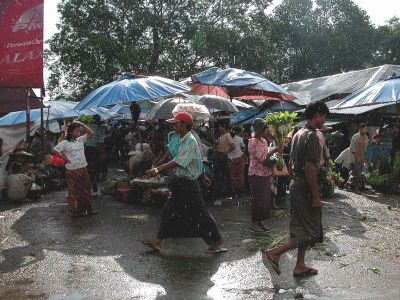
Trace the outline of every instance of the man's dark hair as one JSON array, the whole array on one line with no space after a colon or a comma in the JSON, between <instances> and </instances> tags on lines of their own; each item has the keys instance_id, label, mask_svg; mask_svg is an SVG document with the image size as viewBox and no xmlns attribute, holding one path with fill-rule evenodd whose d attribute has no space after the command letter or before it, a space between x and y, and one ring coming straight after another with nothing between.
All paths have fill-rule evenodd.
<instances>
[{"instance_id":1,"label":"man's dark hair","mask_svg":"<svg viewBox=\"0 0 400 300\"><path fill-rule=\"evenodd\" d=\"M324 115L328 116L329 114L329 109L325 103L321 101L317 101L308 104L305 109L305 116L307 120L309 120L313 119L316 114L319 113L322 115Z\"/></svg>"},{"instance_id":2,"label":"man's dark hair","mask_svg":"<svg viewBox=\"0 0 400 300\"><path fill-rule=\"evenodd\" d=\"M220 126L224 128L228 131L230 126L229 127L229 122L218 122L218 126Z\"/></svg>"},{"instance_id":3,"label":"man's dark hair","mask_svg":"<svg viewBox=\"0 0 400 300\"><path fill-rule=\"evenodd\" d=\"M181 122L184 124L185 124L186 127L188 131L191 131L193 125L185 122Z\"/></svg>"},{"instance_id":4,"label":"man's dark hair","mask_svg":"<svg viewBox=\"0 0 400 300\"><path fill-rule=\"evenodd\" d=\"M367 123L361 123L359 127L359 129L361 129L367 127Z\"/></svg>"}]
</instances>

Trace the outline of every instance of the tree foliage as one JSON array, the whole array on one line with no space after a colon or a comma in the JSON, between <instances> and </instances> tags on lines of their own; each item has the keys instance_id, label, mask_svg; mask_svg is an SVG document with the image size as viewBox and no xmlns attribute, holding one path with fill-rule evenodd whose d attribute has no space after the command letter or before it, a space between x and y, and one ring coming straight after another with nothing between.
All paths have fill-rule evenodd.
<instances>
[{"instance_id":1,"label":"tree foliage","mask_svg":"<svg viewBox=\"0 0 400 300\"><path fill-rule=\"evenodd\" d=\"M399 37L399 21L394 20L389 24L376 29L370 22L368 15L350 0L283 0L271 15L265 12L272 0L62 0L59 6L61 19L58 25L59 31L49 40L49 49L45 54L47 66L50 72L48 88L53 98L80 100L93 89L116 78L117 74L128 72L152 75L159 75L177 79L185 77L211 66L240 68L257 72L276 82L287 82L361 68L375 63L396 62Z\"/></svg>"}]
</instances>

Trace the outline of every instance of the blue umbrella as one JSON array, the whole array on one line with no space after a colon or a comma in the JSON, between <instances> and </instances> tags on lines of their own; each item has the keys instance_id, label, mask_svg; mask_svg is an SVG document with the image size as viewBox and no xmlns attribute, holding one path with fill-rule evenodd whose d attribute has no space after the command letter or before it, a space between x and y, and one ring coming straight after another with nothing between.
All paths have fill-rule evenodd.
<instances>
[{"instance_id":1,"label":"blue umbrella","mask_svg":"<svg viewBox=\"0 0 400 300\"><path fill-rule=\"evenodd\" d=\"M231 98L236 98L256 100L292 100L297 99L282 87L268 80L261 75L256 73L234 68L222 69L215 67L209 69L192 76L192 82L195 84L199 84L222 87Z\"/></svg>"},{"instance_id":2,"label":"blue umbrella","mask_svg":"<svg viewBox=\"0 0 400 300\"><path fill-rule=\"evenodd\" d=\"M19 111L15 112L12 112L0 118L0 126L6 126L17 125L26 123L26 111ZM40 109L32 109L34 110L30 110L30 121L33 122L39 120L41 115Z\"/></svg>"},{"instance_id":3,"label":"blue umbrella","mask_svg":"<svg viewBox=\"0 0 400 300\"><path fill-rule=\"evenodd\" d=\"M75 110L74 109L77 103L75 102L70 101L54 100L49 100L51 101L44 102L44 106L49 108L48 110L44 109L44 118L47 119L45 114L49 114L50 119L51 118L55 117L59 119L70 118L78 117L81 114Z\"/></svg>"},{"instance_id":4,"label":"blue umbrella","mask_svg":"<svg viewBox=\"0 0 400 300\"><path fill-rule=\"evenodd\" d=\"M247 124L252 124L253 121L257 118L265 118L265 116L271 112L267 110L260 112L259 110L255 108L248 108L250 109L245 109L240 111L232 116L230 120L230 125Z\"/></svg>"},{"instance_id":5,"label":"blue umbrella","mask_svg":"<svg viewBox=\"0 0 400 300\"><path fill-rule=\"evenodd\" d=\"M130 105L117 104L109 110L109 113L112 115L116 114L115 117L115 118L120 119L132 119L130 107ZM148 110L150 109L141 107L141 111L140 114L139 119L144 119L146 118L146 114L150 111Z\"/></svg>"},{"instance_id":6,"label":"blue umbrella","mask_svg":"<svg viewBox=\"0 0 400 300\"><path fill-rule=\"evenodd\" d=\"M371 86L361 89L345 98L340 102L332 107L330 109L340 109L353 107L370 105L386 103L396 103L400 98L400 79L390 79L392 80L382 81L377 83Z\"/></svg>"},{"instance_id":7,"label":"blue umbrella","mask_svg":"<svg viewBox=\"0 0 400 300\"><path fill-rule=\"evenodd\" d=\"M112 82L100 87L92 92L81 101L75 108L78 111L92 107L107 106L132 102L148 100L153 100L166 97L171 97L179 93L186 92L190 90L188 86L172 80L155 76L143 77L128 76Z\"/></svg>"}]
</instances>

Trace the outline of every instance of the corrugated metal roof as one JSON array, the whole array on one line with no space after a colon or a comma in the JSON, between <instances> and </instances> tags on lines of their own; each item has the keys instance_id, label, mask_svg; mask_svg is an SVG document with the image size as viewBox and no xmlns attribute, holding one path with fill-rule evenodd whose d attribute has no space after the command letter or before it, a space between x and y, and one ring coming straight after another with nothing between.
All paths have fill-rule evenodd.
<instances>
[{"instance_id":1,"label":"corrugated metal roof","mask_svg":"<svg viewBox=\"0 0 400 300\"><path fill-rule=\"evenodd\" d=\"M361 114L385 107L391 106L395 107L396 103L379 103L381 104L369 105L354 107L339 109L330 109L330 114L339 114L356 115Z\"/></svg>"},{"instance_id":2,"label":"corrugated metal roof","mask_svg":"<svg viewBox=\"0 0 400 300\"><path fill-rule=\"evenodd\" d=\"M305 105L311 102L325 99L331 96L336 95L350 94L361 88L369 86L386 79L394 73L400 74L400 65L382 65L382 66L332 75L318 78L310 79L283 85L288 91L297 97L296 104Z\"/></svg>"}]
</instances>

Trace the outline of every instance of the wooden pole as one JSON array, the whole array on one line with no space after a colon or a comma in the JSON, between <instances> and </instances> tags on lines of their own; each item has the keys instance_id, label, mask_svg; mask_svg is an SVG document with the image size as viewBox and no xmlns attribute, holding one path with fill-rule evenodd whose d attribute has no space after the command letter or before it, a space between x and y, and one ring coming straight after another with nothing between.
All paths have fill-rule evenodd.
<instances>
[{"instance_id":1,"label":"wooden pole","mask_svg":"<svg viewBox=\"0 0 400 300\"><path fill-rule=\"evenodd\" d=\"M27 144L29 144L30 128L30 101L29 96L30 98L29 92L29 88L26 88L26 140Z\"/></svg>"},{"instance_id":2,"label":"wooden pole","mask_svg":"<svg viewBox=\"0 0 400 300\"><path fill-rule=\"evenodd\" d=\"M40 127L43 131L44 128L44 119L43 102L43 97L44 99L43 91L44 93L43 89L44 88L40 89L40 98L41 104L40 113L41 111Z\"/></svg>"}]
</instances>

